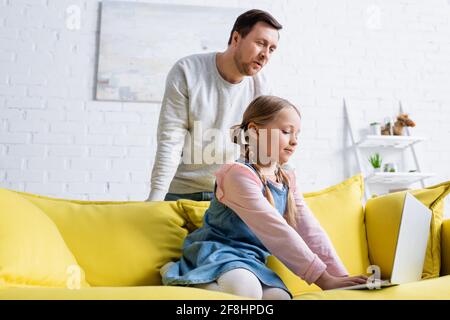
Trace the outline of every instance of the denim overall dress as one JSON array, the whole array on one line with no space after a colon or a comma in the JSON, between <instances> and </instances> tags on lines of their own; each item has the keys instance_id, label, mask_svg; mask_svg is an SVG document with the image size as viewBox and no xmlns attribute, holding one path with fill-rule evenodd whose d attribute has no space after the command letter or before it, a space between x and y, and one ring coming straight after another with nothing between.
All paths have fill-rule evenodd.
<instances>
[{"instance_id":1,"label":"denim overall dress","mask_svg":"<svg viewBox=\"0 0 450 320\"><path fill-rule=\"evenodd\" d=\"M280 288L289 292L279 276L266 266L266 261L270 253L250 229L234 211L217 200L215 193L204 216L202 227L189 234L185 239L183 246L183 253L179 261L171 265L162 277L163 285L189 285L213 282L226 272L238 268L247 269L257 276L260 282L268 286ZM283 185L282 189L268 181L268 186L272 193L276 209L281 216L286 208L288 189ZM250 164L240 159L236 161L244 164L256 172ZM261 192L265 193L264 186Z\"/></svg>"}]
</instances>

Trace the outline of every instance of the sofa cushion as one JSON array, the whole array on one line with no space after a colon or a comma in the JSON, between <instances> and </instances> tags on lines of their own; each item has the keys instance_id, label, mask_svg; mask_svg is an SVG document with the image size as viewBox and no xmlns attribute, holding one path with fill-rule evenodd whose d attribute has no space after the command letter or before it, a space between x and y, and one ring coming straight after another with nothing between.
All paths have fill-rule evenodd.
<instances>
[{"instance_id":1,"label":"sofa cushion","mask_svg":"<svg viewBox=\"0 0 450 320\"><path fill-rule=\"evenodd\" d=\"M175 260L180 256L182 244L187 232L182 211L175 202L124 202L84 201L55 199L29 194L22 195L41 209L54 221L71 251L85 271L87 281L93 286L133 286L156 285L162 284L159 269L168 261Z\"/></svg>"},{"instance_id":2,"label":"sofa cushion","mask_svg":"<svg viewBox=\"0 0 450 320\"><path fill-rule=\"evenodd\" d=\"M246 299L246 298L225 293L189 287L161 286L141 286L137 287L99 287L83 288L79 290L73 290L58 288L12 288L0 289L0 301L3 300L227 300Z\"/></svg>"},{"instance_id":3,"label":"sofa cushion","mask_svg":"<svg viewBox=\"0 0 450 320\"><path fill-rule=\"evenodd\" d=\"M403 207L403 203L405 192L397 192L373 198L367 201L365 212L368 242L371 263L380 266L382 278L389 278L391 274L394 259L396 244ZM444 198L450 191L450 181L422 189L408 191L412 194L426 206L432 210L432 218L423 271L422 278L439 277L441 260L440 257L441 248L440 243L440 234L443 217Z\"/></svg>"},{"instance_id":4,"label":"sofa cushion","mask_svg":"<svg viewBox=\"0 0 450 320\"><path fill-rule=\"evenodd\" d=\"M81 286L88 286L84 278L83 270L79 266L76 260L64 241L53 221L40 209L21 196L12 191L0 188L0 286L31 286L66 287L77 288Z\"/></svg>"},{"instance_id":5,"label":"sofa cushion","mask_svg":"<svg viewBox=\"0 0 450 320\"><path fill-rule=\"evenodd\" d=\"M443 277L430 279L409 283L402 284L397 286L387 287L379 289L367 290L329 290L321 292L307 293L294 297L297 300L315 300L319 299L332 300L442 300L440 299L450 300L450 276Z\"/></svg>"},{"instance_id":6,"label":"sofa cushion","mask_svg":"<svg viewBox=\"0 0 450 320\"><path fill-rule=\"evenodd\" d=\"M190 232L194 231L195 229L200 228L203 224L203 217L206 210L209 206L210 202L208 201L196 201L185 199L178 200L178 205L182 208L185 215L187 225L186 226Z\"/></svg>"}]
</instances>

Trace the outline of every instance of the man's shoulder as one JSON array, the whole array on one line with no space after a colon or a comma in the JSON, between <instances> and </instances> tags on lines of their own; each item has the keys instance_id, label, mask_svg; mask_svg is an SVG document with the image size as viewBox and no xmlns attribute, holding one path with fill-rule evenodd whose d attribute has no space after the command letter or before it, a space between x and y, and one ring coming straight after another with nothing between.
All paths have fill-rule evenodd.
<instances>
[{"instance_id":1,"label":"man's shoulder","mask_svg":"<svg viewBox=\"0 0 450 320\"><path fill-rule=\"evenodd\" d=\"M273 93L272 87L270 82L265 72L263 71L258 72L258 73L251 77L254 84L255 90L255 96L264 95L272 95Z\"/></svg>"},{"instance_id":2,"label":"man's shoulder","mask_svg":"<svg viewBox=\"0 0 450 320\"><path fill-rule=\"evenodd\" d=\"M186 56L178 60L175 64L175 66L179 66L184 68L188 68L203 67L210 63L213 56L217 53L211 52L213 53L208 53L194 54Z\"/></svg>"}]
</instances>

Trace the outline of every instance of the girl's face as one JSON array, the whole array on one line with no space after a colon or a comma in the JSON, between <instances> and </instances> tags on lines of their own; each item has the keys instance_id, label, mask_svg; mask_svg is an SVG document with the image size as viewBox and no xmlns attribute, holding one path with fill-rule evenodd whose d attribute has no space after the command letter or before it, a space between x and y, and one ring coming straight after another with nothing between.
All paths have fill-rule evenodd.
<instances>
[{"instance_id":1,"label":"girl's face","mask_svg":"<svg viewBox=\"0 0 450 320\"><path fill-rule=\"evenodd\" d=\"M250 125L249 128L254 127L258 129L258 144L259 156L266 157L266 161L261 161L263 165L268 165L267 161L268 159L271 163L276 162L281 164L286 163L293 154L297 146L297 141L300 130L300 118L297 112L291 106L280 111L275 119L268 124L262 126Z\"/></svg>"}]
</instances>

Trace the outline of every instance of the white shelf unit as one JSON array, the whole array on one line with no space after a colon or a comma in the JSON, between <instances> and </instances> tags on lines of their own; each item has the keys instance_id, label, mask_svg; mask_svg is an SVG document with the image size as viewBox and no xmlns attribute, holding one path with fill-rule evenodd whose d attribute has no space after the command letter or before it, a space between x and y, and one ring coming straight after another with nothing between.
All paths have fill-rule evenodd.
<instances>
[{"instance_id":1,"label":"white shelf unit","mask_svg":"<svg viewBox=\"0 0 450 320\"><path fill-rule=\"evenodd\" d=\"M430 173L414 172L375 172L377 173L372 173L368 175L365 179L367 183L390 184L394 184L407 185L422 181L427 178L431 177L435 174Z\"/></svg>"},{"instance_id":2,"label":"white shelf unit","mask_svg":"<svg viewBox=\"0 0 450 320\"><path fill-rule=\"evenodd\" d=\"M422 187L425 187L424 180L433 176L433 173L426 173L422 172L415 148L416 144L426 140L424 137L411 136L408 127L405 128L406 135L400 136L367 135L357 141L353 125L351 109L344 100L344 108L348 123L349 131L352 145L360 172L363 174L365 182L365 196L366 200L371 197L369 184L390 185L397 185L408 186L414 183L420 183ZM376 148L378 149L387 148L399 149L403 150L410 149L412 154L416 169L414 172L373 172L366 174L362 160L361 148ZM399 109L400 113L404 113L401 102L399 102Z\"/></svg>"},{"instance_id":3,"label":"white shelf unit","mask_svg":"<svg viewBox=\"0 0 450 320\"><path fill-rule=\"evenodd\" d=\"M411 146L425 140L426 139L422 137L404 136L399 136L367 135L355 144L360 147L372 148L375 147L390 147L399 149L403 149Z\"/></svg>"}]
</instances>

